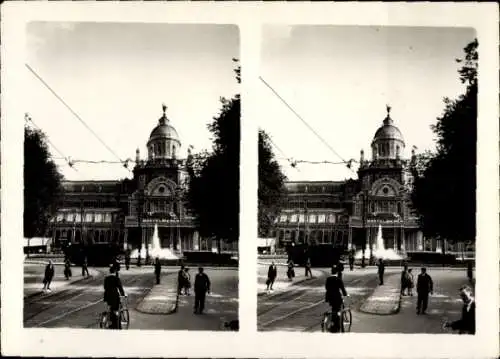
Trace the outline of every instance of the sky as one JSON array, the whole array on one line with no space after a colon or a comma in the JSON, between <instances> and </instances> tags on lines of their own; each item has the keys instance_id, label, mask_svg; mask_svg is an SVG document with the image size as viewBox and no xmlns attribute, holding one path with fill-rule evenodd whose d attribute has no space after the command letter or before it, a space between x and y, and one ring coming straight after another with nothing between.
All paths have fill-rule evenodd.
<instances>
[{"instance_id":1,"label":"sky","mask_svg":"<svg viewBox=\"0 0 500 359\"><path fill-rule=\"evenodd\" d=\"M167 116L179 134L182 146L180 154L186 156L188 146L193 144L195 152L211 148L211 136L206 126L221 110L220 97L232 97L239 92L232 59L239 58L239 33L237 25L199 25L181 24L32 22L27 25L27 63L87 124L122 160L135 157L136 148L140 149L142 160L147 156L146 146L150 133L162 115L162 102L167 106ZM92 134L27 68L28 76L26 110L38 128L43 130L52 144L50 148L55 158L62 157L54 148L75 160L117 161L116 157L101 144ZM121 164L76 164L76 171L67 166L63 160L56 160L67 180L114 180L133 176Z\"/></svg>"},{"instance_id":2,"label":"sky","mask_svg":"<svg viewBox=\"0 0 500 359\"><path fill-rule=\"evenodd\" d=\"M345 160L360 158L360 150L364 149L365 159L371 159L371 142L376 131L386 116L386 105L391 105L391 118L402 133L406 144L403 156L409 158L413 146L417 147L416 153L435 149L435 137L430 127L444 111L443 97L448 97L453 99L464 93L465 87L460 81L457 71L461 65L454 60L463 57L463 48L475 38L475 30L466 28L381 27L341 26L305 26L265 25L262 32L260 67L260 76ZM321 164L300 164L294 170L285 158L292 158L296 160L342 162L340 158L317 138L264 83L260 82L260 106L259 126L269 134L276 146L274 150L288 179L293 181L314 180L341 180L357 177L355 164L353 172L343 165Z\"/></svg>"}]
</instances>

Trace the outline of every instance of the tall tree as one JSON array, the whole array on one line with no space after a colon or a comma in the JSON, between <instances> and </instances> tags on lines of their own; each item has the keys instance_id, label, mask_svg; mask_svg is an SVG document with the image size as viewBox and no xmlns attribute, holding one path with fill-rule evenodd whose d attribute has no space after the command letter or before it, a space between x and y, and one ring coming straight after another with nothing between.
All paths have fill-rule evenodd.
<instances>
[{"instance_id":1,"label":"tall tree","mask_svg":"<svg viewBox=\"0 0 500 359\"><path fill-rule=\"evenodd\" d=\"M273 226L274 220L279 212L286 189L284 184L286 177L282 172L279 164L276 160L273 152L268 134L263 130L259 130L258 147L259 156L258 173L259 178L258 197L258 235L261 237L267 237Z\"/></svg>"},{"instance_id":2,"label":"tall tree","mask_svg":"<svg viewBox=\"0 0 500 359\"><path fill-rule=\"evenodd\" d=\"M189 154L188 159L188 170L190 177L187 195L188 206L194 215L201 236L214 238L217 242L219 253L221 248L221 239L230 242L237 241L239 237L239 181L240 175L239 171L240 155L240 95L235 95L232 99L220 98L222 107L219 115L213 118L213 122L207 126L212 135L213 146L211 151L205 151L199 154ZM235 70L237 82L240 83L240 69L239 64ZM238 64L237 59L232 60Z\"/></svg>"},{"instance_id":3,"label":"tall tree","mask_svg":"<svg viewBox=\"0 0 500 359\"><path fill-rule=\"evenodd\" d=\"M63 178L56 165L51 158L45 134L41 131L36 129L32 129L26 126L25 131L24 154L24 236L30 238L37 236L43 236L47 230L50 218L56 212L56 205L60 195L62 194L62 186L61 182Z\"/></svg>"},{"instance_id":4,"label":"tall tree","mask_svg":"<svg viewBox=\"0 0 500 359\"><path fill-rule=\"evenodd\" d=\"M431 158L427 158L423 163L423 171L415 171L415 183L412 195L413 206L418 214L425 235L457 242L475 241L476 183L476 153L477 131L477 65L478 55L477 51L478 41L474 40L464 48L465 54L463 59L456 60L463 65L458 71L461 80L466 86L466 92L455 100L444 98L445 109L443 114L432 127L437 139L436 153Z\"/></svg>"}]
</instances>

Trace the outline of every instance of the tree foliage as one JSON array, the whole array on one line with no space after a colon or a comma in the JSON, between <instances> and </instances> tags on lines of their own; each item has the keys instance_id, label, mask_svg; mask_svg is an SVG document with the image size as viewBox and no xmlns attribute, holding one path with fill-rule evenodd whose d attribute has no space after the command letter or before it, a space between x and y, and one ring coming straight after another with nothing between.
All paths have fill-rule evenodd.
<instances>
[{"instance_id":1,"label":"tree foliage","mask_svg":"<svg viewBox=\"0 0 500 359\"><path fill-rule=\"evenodd\" d=\"M258 147L259 162L258 167L259 184L258 191L258 235L261 237L267 237L277 215L278 215L284 195L286 190L284 184L286 177L282 172L279 164L275 159L271 146L268 134L263 130L259 130Z\"/></svg>"},{"instance_id":2,"label":"tree foliage","mask_svg":"<svg viewBox=\"0 0 500 359\"><path fill-rule=\"evenodd\" d=\"M42 131L25 127L24 158L24 236L28 238L45 235L49 222L51 216L53 216L56 210L57 201L62 193L62 183L63 177L56 165L51 158L47 143L46 137Z\"/></svg>"},{"instance_id":3,"label":"tree foliage","mask_svg":"<svg viewBox=\"0 0 500 359\"><path fill-rule=\"evenodd\" d=\"M230 242L239 240L239 182L240 175L239 171L240 155L240 95L235 95L232 99L220 98L222 107L218 116L214 117L212 122L207 126L212 135L213 146L211 151L207 151L197 154L190 154L188 158L189 186L186 196L188 207L194 216L201 236L215 238L218 242L220 251L220 240L223 239ZM235 69L237 81L240 82L240 66ZM235 58L233 62L239 62Z\"/></svg>"},{"instance_id":4,"label":"tree foliage","mask_svg":"<svg viewBox=\"0 0 500 359\"><path fill-rule=\"evenodd\" d=\"M475 239L476 185L476 153L477 131L477 63L478 57L477 50L478 42L476 40L464 47L465 57L456 61L463 64L462 68L458 71L462 83L466 84L466 92L455 100L444 98L445 109L443 114L432 127L437 139L437 148L435 154L421 163L421 169L415 171L415 184L412 194L413 205L419 215L421 225L426 236L441 238L453 241L470 241Z\"/></svg>"}]
</instances>

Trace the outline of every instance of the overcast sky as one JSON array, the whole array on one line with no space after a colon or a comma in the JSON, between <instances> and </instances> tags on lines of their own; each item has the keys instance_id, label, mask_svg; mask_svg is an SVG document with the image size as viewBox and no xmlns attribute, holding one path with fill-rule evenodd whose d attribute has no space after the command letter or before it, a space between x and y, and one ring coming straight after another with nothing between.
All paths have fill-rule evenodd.
<instances>
[{"instance_id":1,"label":"overcast sky","mask_svg":"<svg viewBox=\"0 0 500 359\"><path fill-rule=\"evenodd\" d=\"M231 97L239 91L234 72L233 57L239 58L239 34L237 26L221 25L202 25L123 23L66 23L32 22L27 27L27 62L105 142L122 159L135 158L135 149L139 148L143 159L147 154L145 146L149 136L162 114L162 102L168 106L167 115L179 134L182 145L181 154L185 156L188 145L193 145L196 151L211 147L210 134L205 126L218 114L221 107L219 96ZM65 155L75 159L98 160L117 160L114 156L52 95L36 77L28 73L26 110L55 146ZM117 179L132 175L119 164L109 165L77 164L77 172L67 166L60 166L66 179ZM52 149L53 156L60 157L58 153Z\"/></svg>"},{"instance_id":2,"label":"overcast sky","mask_svg":"<svg viewBox=\"0 0 500 359\"><path fill-rule=\"evenodd\" d=\"M365 157L371 158L371 142L376 131L386 116L386 104L392 106L391 115L395 125L401 130L406 143L405 156L410 156L412 146L417 146L419 152L434 147L434 136L430 127L443 112L443 97L456 98L466 87L460 82L457 71L460 65L454 60L463 56L463 48L476 37L474 30L462 28L361 27L333 26L284 26L268 25L263 28L260 74L328 143L344 159L359 159L360 150L364 149ZM261 82L261 109L259 125L269 133L276 144L286 156L301 160L339 162L339 158L320 141L265 85ZM351 177L357 178L355 173L340 165L298 165L299 171L292 169L285 160L281 162L289 180L341 180ZM277 157L285 157L282 153L275 149Z\"/></svg>"}]
</instances>

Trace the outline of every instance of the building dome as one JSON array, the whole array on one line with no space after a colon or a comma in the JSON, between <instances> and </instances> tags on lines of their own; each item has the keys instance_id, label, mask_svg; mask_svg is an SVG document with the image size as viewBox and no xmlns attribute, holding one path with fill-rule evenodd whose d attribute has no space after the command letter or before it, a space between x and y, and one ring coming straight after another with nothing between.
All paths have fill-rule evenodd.
<instances>
[{"instance_id":1,"label":"building dome","mask_svg":"<svg viewBox=\"0 0 500 359\"><path fill-rule=\"evenodd\" d=\"M181 145L179 137L177 132L170 122L166 115L167 106L163 105L163 115L158 121L158 125L152 130L147 144L148 150L148 158L151 160L157 158L171 159L175 158Z\"/></svg>"},{"instance_id":2,"label":"building dome","mask_svg":"<svg viewBox=\"0 0 500 359\"><path fill-rule=\"evenodd\" d=\"M390 111L391 107L387 105L387 115L383 122L382 126L377 129L372 142L372 154L373 160L379 159L399 159L401 156L405 146L404 138L400 130L393 124L393 120L390 116Z\"/></svg>"}]
</instances>

